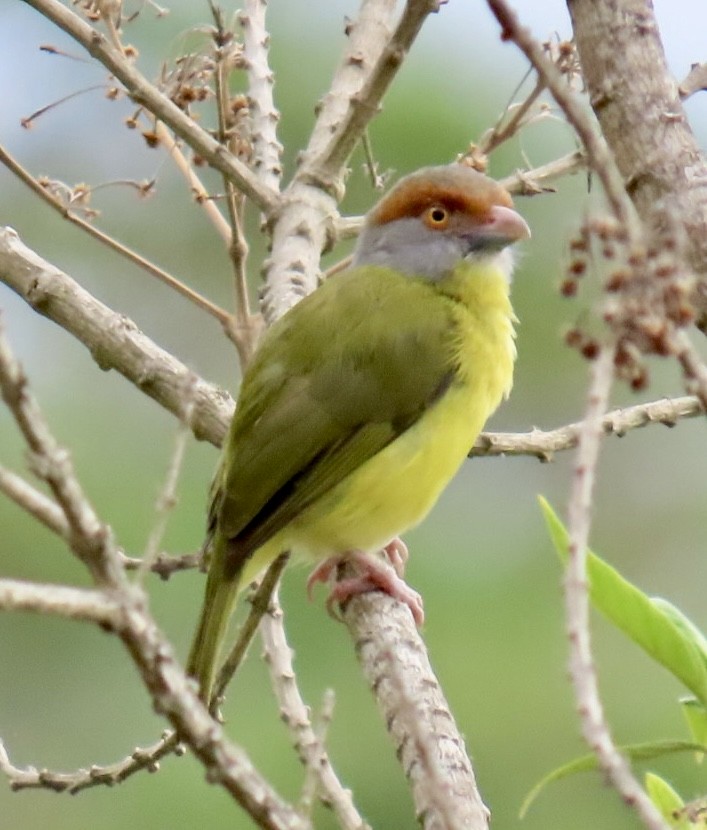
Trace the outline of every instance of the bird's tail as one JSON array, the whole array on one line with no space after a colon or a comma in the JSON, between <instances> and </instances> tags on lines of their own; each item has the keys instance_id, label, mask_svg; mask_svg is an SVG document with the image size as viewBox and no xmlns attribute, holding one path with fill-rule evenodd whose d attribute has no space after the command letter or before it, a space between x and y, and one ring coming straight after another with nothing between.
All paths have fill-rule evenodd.
<instances>
[{"instance_id":1,"label":"bird's tail","mask_svg":"<svg viewBox=\"0 0 707 830\"><path fill-rule=\"evenodd\" d=\"M211 563L207 578L204 600L197 629L193 639L187 663L187 673L198 681L200 698L208 705L212 695L219 655L236 599L240 581L240 569L235 573L226 573L225 562L225 540L217 535L214 540Z\"/></svg>"}]
</instances>

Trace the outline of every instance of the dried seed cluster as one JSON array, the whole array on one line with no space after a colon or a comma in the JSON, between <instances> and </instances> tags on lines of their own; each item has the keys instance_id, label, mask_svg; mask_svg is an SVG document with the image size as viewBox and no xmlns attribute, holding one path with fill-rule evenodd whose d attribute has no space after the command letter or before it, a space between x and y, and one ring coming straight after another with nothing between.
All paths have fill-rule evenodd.
<instances>
[{"instance_id":1,"label":"dried seed cluster","mask_svg":"<svg viewBox=\"0 0 707 830\"><path fill-rule=\"evenodd\" d=\"M679 233L674 227L656 234L650 246L631 246L625 228L613 218L603 217L585 222L576 237L569 242L570 258L560 289L562 296L576 297L584 275L599 264L605 276L603 284L605 295L601 312L602 319L614 333L616 340L615 364L618 377L625 381L635 390L644 389L650 379L644 359L646 355L666 356L674 353L673 335L675 331L691 324L696 319L692 301L694 278L685 268L680 257ZM599 351L599 341L578 325L568 331L565 338L568 345L577 349L586 359L593 359Z\"/></svg>"}]
</instances>

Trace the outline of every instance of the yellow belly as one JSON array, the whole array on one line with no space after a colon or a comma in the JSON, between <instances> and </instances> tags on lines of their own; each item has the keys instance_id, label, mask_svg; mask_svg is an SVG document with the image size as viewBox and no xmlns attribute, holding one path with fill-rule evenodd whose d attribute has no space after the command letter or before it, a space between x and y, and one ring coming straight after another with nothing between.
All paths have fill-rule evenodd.
<instances>
[{"instance_id":1,"label":"yellow belly","mask_svg":"<svg viewBox=\"0 0 707 830\"><path fill-rule=\"evenodd\" d=\"M284 550L290 550L297 558L320 559L354 549L373 552L424 519L459 468L487 419L510 390L515 352L513 326L514 318L509 299L507 280L496 268L480 269L476 266L473 280L468 280L464 271L450 279L445 291L457 301L455 313L459 370L455 381L447 391L412 427L306 510L256 552L245 568L243 585Z\"/></svg>"}]
</instances>

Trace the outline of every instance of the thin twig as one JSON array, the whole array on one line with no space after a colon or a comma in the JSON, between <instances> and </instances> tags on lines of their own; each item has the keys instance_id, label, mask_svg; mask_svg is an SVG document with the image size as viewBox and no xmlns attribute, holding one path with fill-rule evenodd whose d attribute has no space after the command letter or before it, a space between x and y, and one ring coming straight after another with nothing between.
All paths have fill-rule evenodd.
<instances>
[{"instance_id":1,"label":"thin twig","mask_svg":"<svg viewBox=\"0 0 707 830\"><path fill-rule=\"evenodd\" d=\"M23 436L30 452L30 460L34 473L48 484L69 525L68 541L72 549L88 568L98 585L123 585L123 572L109 553L111 542L109 529L100 521L84 494L74 471L69 455L54 439L30 390L22 368L16 360L5 337L3 327L0 320L0 393Z\"/></svg>"},{"instance_id":2,"label":"thin twig","mask_svg":"<svg viewBox=\"0 0 707 830\"><path fill-rule=\"evenodd\" d=\"M546 184L568 175L573 174L586 167L586 154L580 149L538 167L524 170L518 170L513 174L500 180L499 183L514 195L531 196L546 192L553 192L554 189Z\"/></svg>"},{"instance_id":3,"label":"thin twig","mask_svg":"<svg viewBox=\"0 0 707 830\"><path fill-rule=\"evenodd\" d=\"M191 421L194 410L194 391L196 384L196 375L188 377L184 397L183 409L179 422L174 441L174 445L163 487L157 498L155 522L149 536L142 560L137 570L137 581L142 581L147 573L152 570L157 559L169 516L177 501L177 488L186 450L188 439L191 435Z\"/></svg>"},{"instance_id":4,"label":"thin twig","mask_svg":"<svg viewBox=\"0 0 707 830\"><path fill-rule=\"evenodd\" d=\"M681 99L685 100L697 92L707 90L707 63L696 63L692 65L688 74L679 85L678 92Z\"/></svg>"},{"instance_id":5,"label":"thin twig","mask_svg":"<svg viewBox=\"0 0 707 830\"><path fill-rule=\"evenodd\" d=\"M201 569L203 564L203 554L199 552L179 555L172 555L162 552L155 557L150 567L150 571L156 574L163 580L168 580L173 574L189 570ZM126 570L139 570L142 565L143 558L131 557L119 551L121 563Z\"/></svg>"},{"instance_id":6,"label":"thin twig","mask_svg":"<svg viewBox=\"0 0 707 830\"><path fill-rule=\"evenodd\" d=\"M314 792L332 809L342 830L371 830L354 805L351 791L343 787L332 765L325 748L323 729L318 735L312 724L308 707L305 703L297 686L293 663L293 653L287 642L282 613L276 588L272 596L267 614L261 618L260 631L264 649L264 658L268 667L275 696L280 708L280 716L289 731L292 743L305 767L305 781L312 780L311 785L307 789Z\"/></svg>"},{"instance_id":7,"label":"thin twig","mask_svg":"<svg viewBox=\"0 0 707 830\"><path fill-rule=\"evenodd\" d=\"M59 198L44 187L4 148L0 145L0 162L4 165L46 203L58 212L61 216L104 245L165 284L183 296L192 303L212 316L224 326L230 325L231 318L228 313L173 276L130 248L81 218ZM169 134L165 131L170 140Z\"/></svg>"},{"instance_id":8,"label":"thin twig","mask_svg":"<svg viewBox=\"0 0 707 830\"><path fill-rule=\"evenodd\" d=\"M234 185L224 176L225 198L229 218L230 236L228 251L233 272L234 300L235 310L230 334L238 350L242 370L247 365L255 350L259 331L251 313L246 266L249 248L243 228L243 211L246 200ZM220 11L212 4L212 12L216 20L216 59L215 80L218 121L218 140L230 153L236 154L239 140L233 127L229 89L230 68L232 64L230 56L231 40L223 29Z\"/></svg>"},{"instance_id":9,"label":"thin twig","mask_svg":"<svg viewBox=\"0 0 707 830\"><path fill-rule=\"evenodd\" d=\"M482 135L477 148L487 156L506 141L517 134L523 126L531 120L533 116L527 118L533 106L546 87L544 80L538 76L534 87L522 102L506 109L495 126ZM504 124L504 118L512 109L512 114Z\"/></svg>"},{"instance_id":10,"label":"thin twig","mask_svg":"<svg viewBox=\"0 0 707 830\"><path fill-rule=\"evenodd\" d=\"M506 0L487 0L488 5L500 24L502 39L512 41L525 55L533 66L580 139L586 151L588 165L594 171L601 182L608 200L616 217L626 229L632 242L638 241L641 235L640 224L632 204L625 191L623 179L603 138L598 132L592 119L557 67L545 52L542 46L532 35L530 29L521 25L518 17Z\"/></svg>"},{"instance_id":11,"label":"thin twig","mask_svg":"<svg viewBox=\"0 0 707 830\"><path fill-rule=\"evenodd\" d=\"M187 182L196 203L203 209L212 225L227 248L231 246L231 228L219 209L190 162L182 151L177 140L171 132L158 120L153 127L160 143L168 152L178 170Z\"/></svg>"},{"instance_id":12,"label":"thin twig","mask_svg":"<svg viewBox=\"0 0 707 830\"><path fill-rule=\"evenodd\" d=\"M556 452L572 449L578 445L581 432L584 427L584 421L579 421L549 431L533 430L527 433L481 433L469 455L535 455L540 461L551 461ZM622 438L629 431L652 424L662 424L669 427L675 426L679 420L704 415L705 407L696 396L691 395L648 402L607 412L601 419L601 431L603 435L615 435Z\"/></svg>"},{"instance_id":13,"label":"thin twig","mask_svg":"<svg viewBox=\"0 0 707 830\"><path fill-rule=\"evenodd\" d=\"M255 591L251 600L251 609L238 634L237 640L219 670L215 681L210 704L210 710L215 716L224 697L225 691L243 660L250 644L264 615L268 613L270 606L270 599L287 562L289 558L289 554L281 554L269 567Z\"/></svg>"},{"instance_id":14,"label":"thin twig","mask_svg":"<svg viewBox=\"0 0 707 830\"><path fill-rule=\"evenodd\" d=\"M56 502L39 491L23 478L0 465L0 491L46 527L64 539L68 538L70 531L70 527L65 515Z\"/></svg>"},{"instance_id":15,"label":"thin twig","mask_svg":"<svg viewBox=\"0 0 707 830\"><path fill-rule=\"evenodd\" d=\"M602 432L602 419L606 410L614 373L614 346L602 347L593 365L586 415L580 435L573 475L568 510L569 558L564 580L567 628L570 646L569 669L584 737L596 755L599 765L626 803L634 808L646 827L652 830L667 830L667 826L657 809L634 777L628 764L614 744L600 698L591 646L589 623L589 597L586 563L594 485Z\"/></svg>"},{"instance_id":16,"label":"thin twig","mask_svg":"<svg viewBox=\"0 0 707 830\"><path fill-rule=\"evenodd\" d=\"M143 76L124 55L121 50L110 45L104 36L70 9L58 0L25 0L28 4L78 42L113 75L124 85L133 101L145 107L158 119L166 124L210 165L230 178L246 196L252 199L268 217L275 211L279 202L278 196L258 179L248 167L230 154L188 115L180 109Z\"/></svg>"},{"instance_id":17,"label":"thin twig","mask_svg":"<svg viewBox=\"0 0 707 830\"><path fill-rule=\"evenodd\" d=\"M71 772L62 772L45 769L39 770L33 767L19 768L13 765L1 740L0 743L0 771L6 776L13 791L28 789L47 789L58 793L65 792L73 795L95 786L113 786L122 782L134 774L143 770L154 772L159 771L159 761L168 754L184 755L184 746L178 740L175 733L171 730L165 732L159 741L148 747L138 747L127 757L115 763L106 765L94 765L86 769L82 768Z\"/></svg>"},{"instance_id":18,"label":"thin twig","mask_svg":"<svg viewBox=\"0 0 707 830\"><path fill-rule=\"evenodd\" d=\"M63 512L55 502L32 486L22 477L0 465L0 491L20 507L26 511L46 527L66 541L70 535L70 527ZM174 573L187 570L199 569L202 563L203 555L199 552L176 556L159 552L150 565L150 571L166 580ZM142 567L143 559L127 556L119 547L117 551L121 565L127 570L137 570Z\"/></svg>"}]
</instances>

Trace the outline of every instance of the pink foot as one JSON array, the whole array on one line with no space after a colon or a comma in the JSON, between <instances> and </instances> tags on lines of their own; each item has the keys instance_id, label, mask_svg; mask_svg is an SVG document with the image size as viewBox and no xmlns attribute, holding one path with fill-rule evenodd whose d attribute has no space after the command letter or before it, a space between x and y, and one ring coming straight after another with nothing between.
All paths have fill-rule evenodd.
<instances>
[{"instance_id":1,"label":"pink foot","mask_svg":"<svg viewBox=\"0 0 707 830\"><path fill-rule=\"evenodd\" d=\"M407 585L400 575L407 557L407 547L397 538L386 547L385 552L391 563L392 569L379 559L359 551L351 551L339 557L331 557L320 564L310 575L307 582L307 592L311 600L314 585L318 582L328 582L338 566L346 561L355 564L359 572L359 576L343 579L335 583L326 602L327 609L332 616L338 617L334 608L356 595L374 590L381 590L408 606L417 625L421 626L424 621L424 610L421 596Z\"/></svg>"},{"instance_id":2,"label":"pink foot","mask_svg":"<svg viewBox=\"0 0 707 830\"><path fill-rule=\"evenodd\" d=\"M405 567L409 557L409 552L407 546L401 538L396 537L383 548L383 551L398 576L402 578L404 574Z\"/></svg>"}]
</instances>

